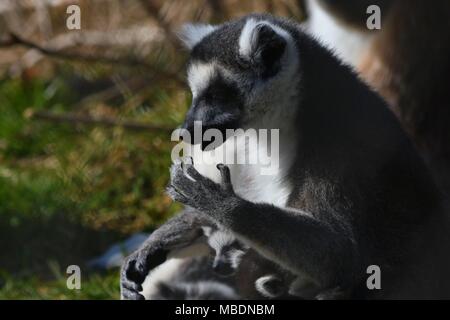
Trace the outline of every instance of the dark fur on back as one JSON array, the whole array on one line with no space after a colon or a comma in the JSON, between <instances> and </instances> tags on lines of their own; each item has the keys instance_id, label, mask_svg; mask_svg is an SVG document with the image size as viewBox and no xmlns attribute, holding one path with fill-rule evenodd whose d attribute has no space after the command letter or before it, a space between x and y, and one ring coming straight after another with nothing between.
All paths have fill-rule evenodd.
<instances>
[{"instance_id":1,"label":"dark fur on back","mask_svg":"<svg viewBox=\"0 0 450 320\"><path fill-rule=\"evenodd\" d=\"M349 68L341 64L313 40L303 36L299 60L308 62L303 64L303 102L298 118L301 139L299 150L302 150L301 161L292 171L293 180L300 181L291 197L290 205L310 212L324 220L341 227L340 232L351 232L360 254L361 269L355 274L365 278L365 265L378 264L383 271L384 285L383 294L389 295L390 291L400 291L403 286L408 287L410 283L422 283L424 292L411 293L411 297L424 295L428 288L440 297L440 285L446 283L445 297L449 295L448 279L430 279L432 273L441 267L431 267L429 261L436 260L439 265L443 264L441 272L448 267L448 258L442 259L448 244L448 223L443 198L433 181L426 167L397 121L383 100L367 88ZM441 241L436 242L435 235L442 230ZM434 249L438 246L444 246L440 253ZM343 261L352 257L340 257Z\"/></svg>"}]
</instances>

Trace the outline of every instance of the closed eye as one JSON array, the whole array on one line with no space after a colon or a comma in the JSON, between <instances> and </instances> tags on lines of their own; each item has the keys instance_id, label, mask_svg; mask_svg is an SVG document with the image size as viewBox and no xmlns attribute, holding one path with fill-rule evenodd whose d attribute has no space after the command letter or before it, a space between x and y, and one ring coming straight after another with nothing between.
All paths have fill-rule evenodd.
<instances>
[{"instance_id":1,"label":"closed eye","mask_svg":"<svg viewBox=\"0 0 450 320\"><path fill-rule=\"evenodd\" d=\"M233 99L236 94L236 90L235 89L230 87L230 86L225 85L215 86L213 85L208 88L204 94L204 100L205 98L208 102L213 101L226 101L230 99Z\"/></svg>"}]
</instances>

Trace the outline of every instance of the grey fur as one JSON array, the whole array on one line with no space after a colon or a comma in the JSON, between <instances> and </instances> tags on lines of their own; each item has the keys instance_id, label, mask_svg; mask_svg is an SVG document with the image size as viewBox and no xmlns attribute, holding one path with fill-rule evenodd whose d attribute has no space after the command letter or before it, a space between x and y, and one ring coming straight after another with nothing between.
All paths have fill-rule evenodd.
<instances>
[{"instance_id":1,"label":"grey fur","mask_svg":"<svg viewBox=\"0 0 450 320\"><path fill-rule=\"evenodd\" d=\"M242 261L253 264L253 268L258 270L260 274L253 274L251 278L255 278L253 291L256 298L263 298L274 299L283 296L287 296L295 292L295 288L290 292L291 286L296 280L294 275L261 256L239 241L232 233L220 228L214 229L209 227L206 233L208 245L214 250L214 255L212 267L215 272L223 277L234 277L240 281L239 276L239 269ZM249 281L249 274L242 276L247 277L246 281ZM244 294L248 297L248 293Z\"/></svg>"},{"instance_id":2,"label":"grey fur","mask_svg":"<svg viewBox=\"0 0 450 320\"><path fill-rule=\"evenodd\" d=\"M185 170L195 181L187 177L179 164L172 165L169 192L173 199L198 210L200 214L185 214L176 217L160 228L138 252L131 257L123 268L122 281L122 294L128 298L140 298L135 294L141 280L151 268L150 262L159 263L159 253L175 243L193 241L192 231L209 221L229 231L258 254L297 276L306 276L324 292L333 292L337 288L351 298L450 298L449 261L449 229L447 211L440 193L425 166L397 121L381 98L367 87L348 67L341 64L332 54L303 32L295 23L265 15L251 15L218 27L199 42L192 50L192 61L216 61L232 73L230 88L236 92L234 97L239 110L233 110L222 119L221 128L233 126L267 128L279 127L282 135L285 125L291 124L296 130L291 142L297 151L284 179L292 187L286 207L250 201L237 194L227 179L217 183L200 174L192 165ZM275 61L267 61L256 56L243 62L237 51L239 38L242 29L248 19L268 22L287 32L294 41L299 63L294 70L296 75L288 84L288 91L295 90L289 109L290 114L279 119L283 125L273 123L263 114L272 114L280 103L263 92L269 90L279 74L287 71L278 63L279 53L273 54ZM198 110L208 107L209 99L216 95L198 95L186 119L185 127L189 128L194 119L212 115ZM382 290L368 290L366 286L366 267L372 264L380 266L382 273ZM225 101L213 101L218 114L230 107ZM270 43L260 43L261 50L271 50ZM317 298L328 297L326 293Z\"/></svg>"},{"instance_id":3,"label":"grey fur","mask_svg":"<svg viewBox=\"0 0 450 320\"><path fill-rule=\"evenodd\" d=\"M150 298L153 300L235 300L240 298L235 291L230 280L217 277L213 271L208 257L198 257L185 262L182 266L179 273L173 278L169 280L161 281L157 284L158 289L155 294Z\"/></svg>"}]
</instances>

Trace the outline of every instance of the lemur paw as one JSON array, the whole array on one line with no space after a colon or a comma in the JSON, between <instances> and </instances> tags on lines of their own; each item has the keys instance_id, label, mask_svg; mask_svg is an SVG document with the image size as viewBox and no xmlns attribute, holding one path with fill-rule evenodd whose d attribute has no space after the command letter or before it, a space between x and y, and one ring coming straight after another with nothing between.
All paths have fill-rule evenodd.
<instances>
[{"instance_id":1,"label":"lemur paw","mask_svg":"<svg viewBox=\"0 0 450 320\"><path fill-rule=\"evenodd\" d=\"M143 272L143 266L139 262L139 252L136 252L126 258L122 266L121 271L120 278L121 300L145 300L144 296L139 293L142 289L142 284L147 274L148 273Z\"/></svg>"},{"instance_id":2,"label":"lemur paw","mask_svg":"<svg viewBox=\"0 0 450 320\"><path fill-rule=\"evenodd\" d=\"M150 271L155 267L164 262L167 256L167 251L155 246L154 248L150 247L141 249L135 252L126 258L122 266L120 277L121 299L126 300L145 300L144 296L140 293L142 290L142 284Z\"/></svg>"},{"instance_id":3,"label":"lemur paw","mask_svg":"<svg viewBox=\"0 0 450 320\"><path fill-rule=\"evenodd\" d=\"M217 167L221 174L222 180L220 184L214 182L208 178L201 175L194 167L192 163L178 162L173 164L170 170L171 179L167 191L173 200L177 201L194 208L216 219L220 219L222 214L229 209L238 198L234 192L231 182L229 168L221 163Z\"/></svg>"}]
</instances>

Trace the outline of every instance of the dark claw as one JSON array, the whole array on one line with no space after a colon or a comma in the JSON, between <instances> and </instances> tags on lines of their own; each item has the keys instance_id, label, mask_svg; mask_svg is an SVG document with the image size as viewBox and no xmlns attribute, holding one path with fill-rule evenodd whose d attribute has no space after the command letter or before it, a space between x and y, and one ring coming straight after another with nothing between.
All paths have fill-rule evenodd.
<instances>
[{"instance_id":1,"label":"dark claw","mask_svg":"<svg viewBox=\"0 0 450 320\"><path fill-rule=\"evenodd\" d=\"M185 165L193 165L194 163L193 158L190 156L186 157L185 157L182 163Z\"/></svg>"},{"instance_id":2,"label":"dark claw","mask_svg":"<svg viewBox=\"0 0 450 320\"><path fill-rule=\"evenodd\" d=\"M180 202L184 204L189 204L189 199L180 193L176 188L171 185L169 185L166 189L166 191L171 198L175 201Z\"/></svg>"},{"instance_id":3,"label":"dark claw","mask_svg":"<svg viewBox=\"0 0 450 320\"><path fill-rule=\"evenodd\" d=\"M229 167L223 164L217 164L216 168L220 171L222 180L221 184L224 189L227 190L231 190L232 188L230 173Z\"/></svg>"},{"instance_id":4,"label":"dark claw","mask_svg":"<svg viewBox=\"0 0 450 320\"><path fill-rule=\"evenodd\" d=\"M188 175L198 182L205 178L194 168L193 164L185 164L186 172Z\"/></svg>"},{"instance_id":5,"label":"dark claw","mask_svg":"<svg viewBox=\"0 0 450 320\"><path fill-rule=\"evenodd\" d=\"M130 290L124 289L122 292L122 299L125 300L145 300L145 297L137 292Z\"/></svg>"},{"instance_id":6,"label":"dark claw","mask_svg":"<svg viewBox=\"0 0 450 320\"><path fill-rule=\"evenodd\" d=\"M139 284L135 282L127 280L124 280L123 284L122 282L122 287L125 289L136 292L138 292L142 291L142 285Z\"/></svg>"},{"instance_id":7,"label":"dark claw","mask_svg":"<svg viewBox=\"0 0 450 320\"><path fill-rule=\"evenodd\" d=\"M121 284L121 295L122 299L131 300L141 300L146 299L138 292L142 291L142 286L139 284L134 282L127 279L122 279Z\"/></svg>"}]
</instances>

